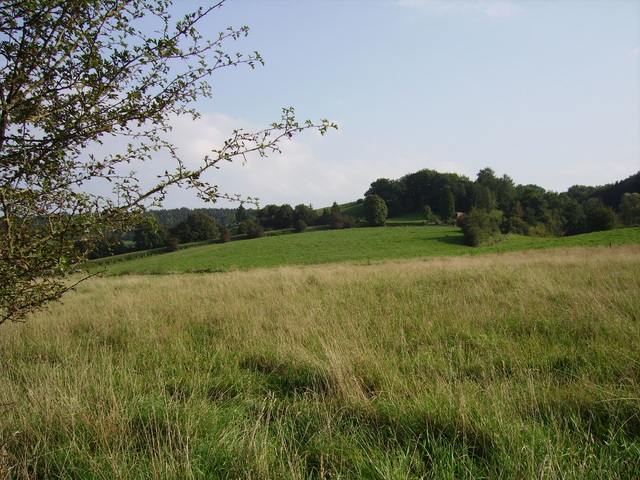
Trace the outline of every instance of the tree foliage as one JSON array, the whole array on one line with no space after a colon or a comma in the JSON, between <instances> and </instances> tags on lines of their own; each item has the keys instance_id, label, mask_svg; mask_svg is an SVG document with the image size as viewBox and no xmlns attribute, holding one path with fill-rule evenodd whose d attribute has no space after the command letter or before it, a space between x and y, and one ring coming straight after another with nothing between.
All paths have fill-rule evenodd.
<instances>
[{"instance_id":1,"label":"tree foliage","mask_svg":"<svg viewBox=\"0 0 640 480\"><path fill-rule=\"evenodd\" d=\"M169 238L169 229L159 224L154 217L148 217L134 232L133 239L136 250L145 250L163 247L167 245Z\"/></svg>"},{"instance_id":2,"label":"tree foliage","mask_svg":"<svg viewBox=\"0 0 640 480\"><path fill-rule=\"evenodd\" d=\"M245 207L241 204L240 204L238 208L236 210L235 216L235 220L237 223L241 223L247 219L248 217L248 213Z\"/></svg>"},{"instance_id":3,"label":"tree foliage","mask_svg":"<svg viewBox=\"0 0 640 480\"><path fill-rule=\"evenodd\" d=\"M443 222L448 222L452 221L455 211L455 200L450 187L447 183L442 189L442 192L440 198L440 217Z\"/></svg>"},{"instance_id":4,"label":"tree foliage","mask_svg":"<svg viewBox=\"0 0 640 480\"><path fill-rule=\"evenodd\" d=\"M226 243L231 242L232 238L232 234L231 230L227 227L222 227L220 230L220 242L222 243Z\"/></svg>"},{"instance_id":5,"label":"tree foliage","mask_svg":"<svg viewBox=\"0 0 640 480\"><path fill-rule=\"evenodd\" d=\"M640 225L640 193L635 192L633 193L624 193L620 201L620 213L623 223L627 226Z\"/></svg>"},{"instance_id":6,"label":"tree foliage","mask_svg":"<svg viewBox=\"0 0 640 480\"><path fill-rule=\"evenodd\" d=\"M374 194L366 197L364 201L364 207L365 217L369 225L376 227L385 225L388 213L386 202L379 196Z\"/></svg>"},{"instance_id":7,"label":"tree foliage","mask_svg":"<svg viewBox=\"0 0 640 480\"><path fill-rule=\"evenodd\" d=\"M300 221L304 222L306 226L315 225L318 218L318 213L309 206L302 204L298 204L294 209L294 222Z\"/></svg>"},{"instance_id":8,"label":"tree foliage","mask_svg":"<svg viewBox=\"0 0 640 480\"><path fill-rule=\"evenodd\" d=\"M426 222L428 223L432 223L436 222L437 219L429 205L425 205L422 210L422 214L424 217Z\"/></svg>"},{"instance_id":9,"label":"tree foliage","mask_svg":"<svg viewBox=\"0 0 640 480\"><path fill-rule=\"evenodd\" d=\"M181 244L194 242L198 242L212 240L219 236L220 230L215 221L209 216L203 213L195 212L170 230L171 236L177 238Z\"/></svg>"},{"instance_id":10,"label":"tree foliage","mask_svg":"<svg viewBox=\"0 0 640 480\"><path fill-rule=\"evenodd\" d=\"M436 215L447 222L452 216L452 203L456 211L467 213L473 210L482 211L501 219L498 225L502 233L542 236L555 236L574 235L590 231L614 228L621 224L628 226L637 225L639 217L636 196L640 194L640 172L614 184L595 187L575 185L563 193L548 191L537 185L517 185L506 174L499 178L491 168L484 168L478 172L476 181L451 173L441 173L426 169L406 175L397 180L383 178L373 181L366 195L379 195L387 205L391 217L417 212ZM488 232L488 238L492 238L495 232ZM487 221L478 223L487 227ZM497 224L492 220L491 229Z\"/></svg>"},{"instance_id":11,"label":"tree foliage","mask_svg":"<svg viewBox=\"0 0 640 480\"><path fill-rule=\"evenodd\" d=\"M200 197L211 202L221 197L234 198L201 178L203 173L225 161L246 160L252 152L263 156L279 151L280 142L305 129L315 129L324 134L332 125L329 121L297 123L292 108L284 109L281 120L258 132L235 131L222 145L214 146L196 167L183 161L167 135L176 116L197 117L193 102L212 93L208 79L219 69L242 65L255 66L263 63L259 53L229 55L224 49L228 42L247 35L248 27L231 28L216 34L200 28L201 21L223 5L225 0L215 1L178 19L173 18L171 0L16 0L3 3L0 12L0 243L0 322L24 319L28 313L58 298L73 285L62 277L85 257L76 245L90 246L112 231L131 229L149 205L160 205L170 185L195 189ZM141 184L132 170L161 153L173 160L175 169L157 172L157 182L151 186ZM105 155L90 154L88 150L115 136L126 147ZM100 196L91 189L96 180L110 182L113 194Z\"/></svg>"},{"instance_id":12,"label":"tree foliage","mask_svg":"<svg viewBox=\"0 0 640 480\"><path fill-rule=\"evenodd\" d=\"M502 212L498 210L491 212L479 209L473 209L471 212L461 218L458 223L461 227L465 243L470 246L475 247L489 243L495 240L500 234L500 227L502 220Z\"/></svg>"}]
</instances>

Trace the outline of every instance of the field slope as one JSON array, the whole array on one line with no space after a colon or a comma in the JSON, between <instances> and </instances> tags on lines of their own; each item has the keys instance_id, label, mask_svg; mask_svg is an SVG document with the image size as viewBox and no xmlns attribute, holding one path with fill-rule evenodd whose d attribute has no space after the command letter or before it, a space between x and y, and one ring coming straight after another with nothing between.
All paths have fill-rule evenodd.
<instances>
[{"instance_id":1,"label":"field slope","mask_svg":"<svg viewBox=\"0 0 640 480\"><path fill-rule=\"evenodd\" d=\"M521 250L578 246L588 246L640 244L640 228L623 229L561 238L539 238L510 235L497 244L485 247L471 248L464 245L462 235L458 228L448 227L402 226L404 227L370 228L309 232L301 234L277 236L190 248L167 254L158 255L109 264L107 268L111 274L134 273L202 272L210 272L284 265L301 265L348 262L365 263L396 259L487 254Z\"/></svg>"}]
</instances>

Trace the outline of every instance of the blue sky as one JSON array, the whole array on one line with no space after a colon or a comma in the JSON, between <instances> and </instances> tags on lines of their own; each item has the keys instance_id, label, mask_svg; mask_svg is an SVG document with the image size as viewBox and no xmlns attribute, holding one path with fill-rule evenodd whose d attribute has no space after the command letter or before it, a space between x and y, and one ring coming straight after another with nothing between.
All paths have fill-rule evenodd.
<instances>
[{"instance_id":1,"label":"blue sky","mask_svg":"<svg viewBox=\"0 0 640 480\"><path fill-rule=\"evenodd\" d=\"M372 181L382 177L397 178L424 168L466 175L473 180L480 169L490 167L499 175L507 174L518 184L535 183L549 190L564 191L573 184L600 185L623 179L640 170L640 1L634 0L230 0L201 26L216 33L228 26L250 26L250 36L226 45L226 51L259 51L267 63L264 67L221 70L211 80L215 95L197 105L204 117L195 125L185 120L175 124L176 141L187 161L196 161L234 128L260 129L279 119L282 107L294 106L300 119L330 118L340 129L323 137L305 133L284 144L282 155L251 159L246 165L228 164L208 176L222 191L260 198L260 204L312 204L314 208L361 199ZM192 194L172 190L164 207L203 206ZM181 9L197 6L198 1L176 0Z\"/></svg>"}]
</instances>

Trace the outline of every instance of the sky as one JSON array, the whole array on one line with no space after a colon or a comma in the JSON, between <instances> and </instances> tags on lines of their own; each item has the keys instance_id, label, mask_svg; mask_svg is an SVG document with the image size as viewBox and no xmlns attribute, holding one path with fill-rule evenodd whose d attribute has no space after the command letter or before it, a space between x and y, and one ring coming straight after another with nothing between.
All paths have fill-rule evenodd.
<instances>
[{"instance_id":1,"label":"sky","mask_svg":"<svg viewBox=\"0 0 640 480\"><path fill-rule=\"evenodd\" d=\"M518 184L534 184L562 193L573 185L602 185L620 180L640 171L640 0L229 0L201 24L202 33L217 32L229 26L250 26L250 36L223 46L227 52L259 52L267 64L252 69L244 66L219 71L210 79L214 96L195 105L203 116L196 124L186 119L176 120L172 135L185 160L196 162L235 128L257 131L280 119L282 107L294 106L298 119L329 119L340 127L322 137L316 132L303 133L282 144L283 153L224 165L206 175L222 192L260 198L260 204L310 204L316 208L359 200L376 178L396 179L422 169L457 173L475 180L478 171L489 166L498 176L507 175ZM206 205L190 192L171 190L163 207L236 207L225 201ZM176 0L181 9L199 6L198 0Z\"/></svg>"}]
</instances>

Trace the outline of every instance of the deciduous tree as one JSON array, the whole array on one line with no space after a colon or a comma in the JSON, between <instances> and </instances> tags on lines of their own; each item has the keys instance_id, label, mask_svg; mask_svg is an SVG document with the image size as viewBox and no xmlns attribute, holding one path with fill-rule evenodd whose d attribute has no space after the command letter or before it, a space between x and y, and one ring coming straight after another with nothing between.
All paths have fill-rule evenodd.
<instances>
[{"instance_id":1,"label":"deciduous tree","mask_svg":"<svg viewBox=\"0 0 640 480\"><path fill-rule=\"evenodd\" d=\"M626 193L622 195L620 203L620 214L623 221L626 226L631 226L640 224L640 193Z\"/></svg>"},{"instance_id":2,"label":"deciduous tree","mask_svg":"<svg viewBox=\"0 0 640 480\"><path fill-rule=\"evenodd\" d=\"M364 205L365 218L370 226L383 226L385 225L388 213L388 209L386 203L380 196L373 194L374 195L369 195L365 198Z\"/></svg>"},{"instance_id":3,"label":"deciduous tree","mask_svg":"<svg viewBox=\"0 0 640 480\"><path fill-rule=\"evenodd\" d=\"M440 217L443 222L452 221L453 216L455 212L455 200L452 193L449 185L445 185L442 190L440 200Z\"/></svg>"},{"instance_id":4,"label":"deciduous tree","mask_svg":"<svg viewBox=\"0 0 640 480\"><path fill-rule=\"evenodd\" d=\"M171 229L171 236L178 238L181 244L195 242L211 240L217 238L219 234L219 230L218 226L213 218L201 212L195 212L179 223Z\"/></svg>"},{"instance_id":5,"label":"deciduous tree","mask_svg":"<svg viewBox=\"0 0 640 480\"><path fill-rule=\"evenodd\" d=\"M210 34L212 27L200 28L202 21L223 5L224 0L209 3L178 19L172 16L172 0L14 0L1 2L0 22L0 322L24 319L28 313L59 297L73 285L62 277L84 258L77 242L90 246L104 234L133 226L148 206L161 204L169 187L175 185L196 190L202 199L211 201L228 196L202 178L204 172L230 160L246 160L251 151L263 156L279 151L280 142L307 128L324 133L334 125L327 121L298 123L291 108L284 110L281 120L258 132L235 130L225 142L213 147L199 165L187 164L166 134L177 117L198 115L193 106L196 100L211 95L210 76L225 67L244 65L253 67L263 62L259 54L227 54L226 44L249 33L246 27ZM130 170L162 153L172 159L176 168L158 171L156 184L144 187ZM89 148L113 137L124 139L124 149L104 155L89 154ZM88 187L96 179L111 182L113 195L98 195Z\"/></svg>"}]
</instances>

